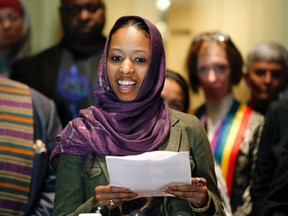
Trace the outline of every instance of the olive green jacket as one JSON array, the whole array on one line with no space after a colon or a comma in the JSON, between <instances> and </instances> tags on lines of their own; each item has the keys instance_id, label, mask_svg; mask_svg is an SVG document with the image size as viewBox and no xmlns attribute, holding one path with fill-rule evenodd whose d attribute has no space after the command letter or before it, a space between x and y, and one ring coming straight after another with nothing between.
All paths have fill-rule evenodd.
<instances>
[{"instance_id":1,"label":"olive green jacket","mask_svg":"<svg viewBox=\"0 0 288 216\"><path fill-rule=\"evenodd\" d=\"M189 151L192 176L205 177L212 199L212 205L206 212L199 214L194 212L187 201L172 197L165 197L161 205L163 215L172 216L181 211L185 211L192 215L225 215L221 202L216 180L214 169L214 159L206 133L197 118L191 115L171 110L170 126L170 133L165 142L158 150L174 151L178 152L183 151ZM109 177L105 160L105 156L96 155L96 159L92 154L85 157L77 156L70 155L63 153L58 158L56 185L56 196L55 201L54 216L66 215L77 216L81 213L89 213L92 207L92 202L96 186L109 184Z\"/></svg>"}]
</instances>

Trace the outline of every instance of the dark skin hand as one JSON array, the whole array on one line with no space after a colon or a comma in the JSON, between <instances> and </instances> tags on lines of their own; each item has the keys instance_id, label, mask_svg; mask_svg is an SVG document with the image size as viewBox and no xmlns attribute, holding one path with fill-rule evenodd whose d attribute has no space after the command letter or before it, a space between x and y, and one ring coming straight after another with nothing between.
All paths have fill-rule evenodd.
<instances>
[{"instance_id":1,"label":"dark skin hand","mask_svg":"<svg viewBox=\"0 0 288 216\"><path fill-rule=\"evenodd\" d=\"M135 193L129 189L128 188L118 187L107 185L105 186L97 186L95 189L94 203L98 203L107 206L109 210L111 210L119 205L120 205L126 201L130 200L137 197L138 195L139 194ZM112 205L111 204L111 200L113 200L114 206Z\"/></svg>"},{"instance_id":2,"label":"dark skin hand","mask_svg":"<svg viewBox=\"0 0 288 216\"><path fill-rule=\"evenodd\" d=\"M189 201L192 205L198 208L206 205L208 201L208 189L206 185L206 179L202 178L198 177L200 178L192 178L192 180L191 184L187 185L172 185L165 188L164 192L171 194L181 199Z\"/></svg>"},{"instance_id":3,"label":"dark skin hand","mask_svg":"<svg viewBox=\"0 0 288 216\"><path fill-rule=\"evenodd\" d=\"M202 207L206 205L208 201L208 190L206 184L206 179L202 178L194 177L196 178L191 178L191 184L185 185L173 185L167 186L163 191L181 199L189 201L193 206L198 207ZM94 203L97 203L108 206L109 211L127 201L137 197L139 195L127 188L111 186L110 184L105 186L97 186L95 189ZM111 205L111 199L114 204L116 205Z\"/></svg>"}]
</instances>

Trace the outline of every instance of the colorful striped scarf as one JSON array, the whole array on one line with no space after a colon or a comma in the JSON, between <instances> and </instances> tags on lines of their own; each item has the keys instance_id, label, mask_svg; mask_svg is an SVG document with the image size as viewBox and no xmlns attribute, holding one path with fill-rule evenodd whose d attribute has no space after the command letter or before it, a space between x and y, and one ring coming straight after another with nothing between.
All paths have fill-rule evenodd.
<instances>
[{"instance_id":1,"label":"colorful striped scarf","mask_svg":"<svg viewBox=\"0 0 288 216\"><path fill-rule=\"evenodd\" d=\"M239 149L243 139L245 131L247 127L252 111L246 104L241 104L237 101L234 101L232 106L228 113L221 123L214 136L210 144L215 158L220 165L225 179L227 184L228 193L229 197L231 195L232 185L237 156L238 156ZM204 126L205 124L205 107L203 106L197 110L195 114L201 121Z\"/></svg>"},{"instance_id":2,"label":"colorful striped scarf","mask_svg":"<svg viewBox=\"0 0 288 216\"><path fill-rule=\"evenodd\" d=\"M26 85L1 77L0 78L0 215L24 215L24 212L27 207L32 173L33 159L34 154L33 143L34 138L33 129L33 118L32 101L29 89Z\"/></svg>"}]
</instances>

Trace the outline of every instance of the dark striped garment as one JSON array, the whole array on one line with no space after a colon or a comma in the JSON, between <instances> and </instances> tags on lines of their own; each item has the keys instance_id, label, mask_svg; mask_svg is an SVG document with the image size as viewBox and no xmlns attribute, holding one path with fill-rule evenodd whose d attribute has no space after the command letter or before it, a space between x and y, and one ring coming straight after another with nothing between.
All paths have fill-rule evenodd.
<instances>
[{"instance_id":1,"label":"dark striped garment","mask_svg":"<svg viewBox=\"0 0 288 216\"><path fill-rule=\"evenodd\" d=\"M33 126L33 116L32 101L29 89L26 85L0 77L0 215L24 215L24 211L28 202L32 172L34 151L33 146L34 137Z\"/></svg>"}]
</instances>

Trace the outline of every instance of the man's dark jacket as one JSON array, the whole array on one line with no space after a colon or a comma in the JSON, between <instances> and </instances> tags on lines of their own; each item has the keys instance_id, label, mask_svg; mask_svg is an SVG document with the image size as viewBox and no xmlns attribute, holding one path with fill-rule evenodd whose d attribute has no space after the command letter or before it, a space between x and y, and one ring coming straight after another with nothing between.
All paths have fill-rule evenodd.
<instances>
[{"instance_id":1,"label":"man's dark jacket","mask_svg":"<svg viewBox=\"0 0 288 216\"><path fill-rule=\"evenodd\" d=\"M71 51L72 55L76 56L76 58L83 58L81 59L89 58L92 54L97 56L97 66L99 62L102 54L106 39L103 35L100 40L99 44L99 49L95 52L87 55L74 51L67 46L63 40L56 45L34 56L24 58L17 61L12 65L11 74L10 78L24 83L37 90L55 102L61 121L62 125L65 126L72 118L70 106L70 102L63 100L63 96L62 98L57 91L57 84L58 74L61 62L62 55L65 48ZM91 89L89 98L85 98L78 102L78 110L89 107L89 106L93 105L93 90ZM89 77L90 79L97 80L97 68L94 69L96 70L91 73L93 77Z\"/></svg>"}]
</instances>

